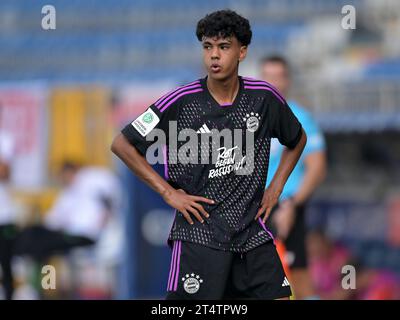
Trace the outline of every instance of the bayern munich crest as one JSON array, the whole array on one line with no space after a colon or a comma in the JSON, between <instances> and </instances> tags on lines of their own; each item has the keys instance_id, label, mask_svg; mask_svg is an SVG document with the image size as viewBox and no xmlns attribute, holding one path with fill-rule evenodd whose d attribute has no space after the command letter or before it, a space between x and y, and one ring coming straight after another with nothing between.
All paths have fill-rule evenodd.
<instances>
[{"instance_id":1,"label":"bayern munich crest","mask_svg":"<svg viewBox=\"0 0 400 320\"><path fill-rule=\"evenodd\" d=\"M186 274L185 277L182 277L183 286L185 291L190 294L194 294L199 291L201 283L203 283L203 281L200 277L199 275L195 275L194 273L190 274Z\"/></svg>"},{"instance_id":2,"label":"bayern munich crest","mask_svg":"<svg viewBox=\"0 0 400 320\"><path fill-rule=\"evenodd\" d=\"M243 119L246 123L247 130L251 132L255 132L258 128L260 123L261 118L258 113L251 112L250 114L246 114L246 118L245 116Z\"/></svg>"}]
</instances>

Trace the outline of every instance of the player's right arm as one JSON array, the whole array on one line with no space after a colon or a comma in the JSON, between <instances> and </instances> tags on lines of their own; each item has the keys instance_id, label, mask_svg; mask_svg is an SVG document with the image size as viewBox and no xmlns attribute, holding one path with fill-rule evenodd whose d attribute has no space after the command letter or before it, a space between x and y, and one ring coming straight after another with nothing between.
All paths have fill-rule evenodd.
<instances>
[{"instance_id":1,"label":"player's right arm","mask_svg":"<svg viewBox=\"0 0 400 320\"><path fill-rule=\"evenodd\" d=\"M204 218L210 216L199 202L214 204L212 200L199 196L190 195L181 189L175 189L154 170L147 161L145 156L148 148L153 142L146 138L153 130L158 129L163 131L168 141L169 131L169 122L177 118L177 114L179 106L179 94L186 90L186 86L162 97L158 100L132 122L128 124L114 140L111 147L112 152L116 154L128 167L134 174L156 192L159 193L167 204L181 212L187 221L193 225L192 215L203 224Z\"/></svg>"},{"instance_id":2,"label":"player's right arm","mask_svg":"<svg viewBox=\"0 0 400 320\"><path fill-rule=\"evenodd\" d=\"M200 222L204 222L202 215L207 218L210 216L198 202L203 202L213 204L213 201L204 197L188 195L182 189L176 190L161 177L149 164L145 158L128 140L121 132L114 140L111 147L112 152L118 156L138 178L148 185L148 186L161 195L165 202L183 214L187 221L191 224L194 224L190 214L193 214Z\"/></svg>"}]
</instances>

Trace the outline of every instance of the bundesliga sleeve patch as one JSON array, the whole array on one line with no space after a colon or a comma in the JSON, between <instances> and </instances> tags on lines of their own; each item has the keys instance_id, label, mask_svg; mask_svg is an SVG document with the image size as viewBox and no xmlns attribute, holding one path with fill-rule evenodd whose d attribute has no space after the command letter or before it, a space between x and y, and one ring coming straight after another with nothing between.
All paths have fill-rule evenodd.
<instances>
[{"instance_id":1,"label":"bundesliga sleeve patch","mask_svg":"<svg viewBox=\"0 0 400 320\"><path fill-rule=\"evenodd\" d=\"M135 120L131 123L134 128L144 137L154 129L156 125L161 121L154 111L149 108L149 109L142 114Z\"/></svg>"}]
</instances>

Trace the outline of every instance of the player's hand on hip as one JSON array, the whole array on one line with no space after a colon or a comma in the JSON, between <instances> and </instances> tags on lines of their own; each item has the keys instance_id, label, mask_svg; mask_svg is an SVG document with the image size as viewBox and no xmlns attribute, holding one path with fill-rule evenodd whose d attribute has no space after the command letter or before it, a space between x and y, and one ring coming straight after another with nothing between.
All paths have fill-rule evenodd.
<instances>
[{"instance_id":1,"label":"player's hand on hip","mask_svg":"<svg viewBox=\"0 0 400 320\"><path fill-rule=\"evenodd\" d=\"M269 216L273 207L278 203L280 192L276 192L276 191L269 187L264 191L263 199L262 197L261 205L259 209L255 218L256 221L259 217L263 216L262 219L264 223L265 223Z\"/></svg>"},{"instance_id":2,"label":"player's hand on hip","mask_svg":"<svg viewBox=\"0 0 400 320\"><path fill-rule=\"evenodd\" d=\"M180 189L176 190L174 189L170 192L164 196L164 201L165 200L167 204L181 212L185 218L190 224L194 224L191 215L193 215L196 219L202 223L204 223L204 217L208 219L209 215L205 210L199 202L203 202L209 204L214 204L214 201L200 196L195 196L187 194L184 190Z\"/></svg>"}]
</instances>

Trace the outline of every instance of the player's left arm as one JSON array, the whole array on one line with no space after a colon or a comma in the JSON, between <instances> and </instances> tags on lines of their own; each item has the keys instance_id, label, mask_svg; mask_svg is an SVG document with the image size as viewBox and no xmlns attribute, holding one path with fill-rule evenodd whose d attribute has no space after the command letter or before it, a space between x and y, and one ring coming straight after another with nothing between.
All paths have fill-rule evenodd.
<instances>
[{"instance_id":1,"label":"player's left arm","mask_svg":"<svg viewBox=\"0 0 400 320\"><path fill-rule=\"evenodd\" d=\"M297 206L301 205L307 201L311 196L320 184L322 183L326 176L327 170L327 164L326 155L325 151L317 151L306 155L304 159L305 171L304 177L298 191L291 199L292 205Z\"/></svg>"},{"instance_id":2,"label":"player's left arm","mask_svg":"<svg viewBox=\"0 0 400 320\"><path fill-rule=\"evenodd\" d=\"M284 199L280 202L279 207L274 216L274 221L277 228L277 236L283 240L287 238L294 224L296 217L296 208L305 204L325 178L327 170L327 165L325 141L323 134L311 114L307 112L302 112L300 115L302 120L302 124L307 134L307 143L303 152L302 157L299 161L301 161L304 168L304 173L297 190L290 198Z\"/></svg>"},{"instance_id":3,"label":"player's left arm","mask_svg":"<svg viewBox=\"0 0 400 320\"><path fill-rule=\"evenodd\" d=\"M293 148L285 147L281 157L279 165L277 170L271 182L264 192L263 198L261 202L261 206L257 213L255 219L257 219L261 216L264 215L262 219L264 223L265 223L272 209L278 202L280 196L282 192L287 180L293 170L299 159L301 155L306 144L307 138L306 134L302 127L301 129L300 138L297 143Z\"/></svg>"},{"instance_id":4,"label":"player's left arm","mask_svg":"<svg viewBox=\"0 0 400 320\"><path fill-rule=\"evenodd\" d=\"M278 203L279 198L290 175L297 163L305 147L307 140L307 136L301 124L284 99L274 91L265 106L264 124L266 125L270 138L278 138L279 142L285 147L282 153L279 165L269 185L265 190L260 206L255 218L256 220L263 215L262 221L266 221L272 209Z\"/></svg>"},{"instance_id":5,"label":"player's left arm","mask_svg":"<svg viewBox=\"0 0 400 320\"><path fill-rule=\"evenodd\" d=\"M303 205L310 197L323 180L326 174L326 156L324 151L316 151L306 155L302 161L305 167L304 176L297 192L291 197L280 202L279 207L274 216L274 220L277 230L277 237L283 240L287 238L294 224L296 217L296 207Z\"/></svg>"},{"instance_id":6,"label":"player's left arm","mask_svg":"<svg viewBox=\"0 0 400 320\"><path fill-rule=\"evenodd\" d=\"M302 160L305 168L304 175L297 192L292 196L291 203L292 205L297 206L304 204L309 199L320 184L322 183L326 176L327 172L327 168L326 145L324 136L316 121L309 112L304 112L302 116L303 125L308 137L308 141L303 153L303 158Z\"/></svg>"}]
</instances>

